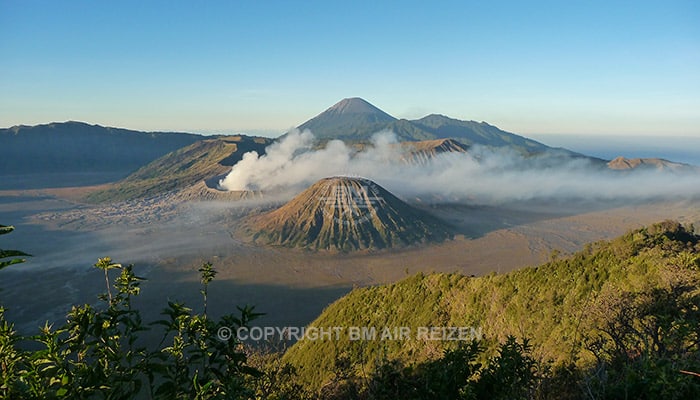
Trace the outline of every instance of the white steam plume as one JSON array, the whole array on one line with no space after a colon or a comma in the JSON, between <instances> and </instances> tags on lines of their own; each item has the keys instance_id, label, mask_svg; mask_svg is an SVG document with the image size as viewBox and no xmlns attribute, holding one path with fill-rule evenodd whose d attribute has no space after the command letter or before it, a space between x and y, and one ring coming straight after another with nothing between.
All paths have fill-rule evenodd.
<instances>
[{"instance_id":1,"label":"white steam plume","mask_svg":"<svg viewBox=\"0 0 700 400\"><path fill-rule=\"evenodd\" d=\"M309 131L300 132L294 129L283 139L268 147L265 155L261 156L254 152L246 153L243 158L220 183L220 188L226 190L300 191L321 178L337 175L357 175L372 179L394 193L407 197L417 197L438 201L467 200L473 203L489 204L536 199L626 200L671 199L690 199L700 197L700 173L679 174L654 170L629 173L607 170L587 159L548 154L535 157L526 157L511 149L492 149L473 145L467 153L445 152L428 159L425 163L405 162L410 155L407 147L396 144L396 137L391 132L380 132L373 137L371 145L359 151L337 140L328 142L325 148L313 149L314 137Z\"/></svg>"}]
</instances>

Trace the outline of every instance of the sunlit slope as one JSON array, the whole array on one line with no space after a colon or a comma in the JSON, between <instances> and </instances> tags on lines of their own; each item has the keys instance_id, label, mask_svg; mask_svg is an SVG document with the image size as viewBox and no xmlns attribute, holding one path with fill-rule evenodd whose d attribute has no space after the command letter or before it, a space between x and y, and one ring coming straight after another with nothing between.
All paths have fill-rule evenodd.
<instances>
[{"instance_id":1,"label":"sunlit slope","mask_svg":"<svg viewBox=\"0 0 700 400\"><path fill-rule=\"evenodd\" d=\"M417 274L395 284L357 289L330 305L311 325L317 327L374 327L381 333L383 328L409 327L414 335L420 327L472 327L483 333L486 345L502 341L509 335L531 338L536 357L559 364L573 360L583 362L592 356L582 348L582 343L592 335L593 315L601 310L602 298L610 299L625 292L666 286L668 282L681 276L697 284L700 265L700 237L674 222L666 222L631 232L613 241L593 244L568 258L500 275L494 274L481 277L469 277L457 274ZM347 335L341 335L339 340L301 340L288 350L284 359L298 367L302 378L317 387L330 378L336 358L347 357L356 365L364 365L367 371L371 370L374 361L383 357L390 359L397 358L412 363L439 356L444 346L455 344L447 341L403 340L371 340L349 341Z\"/></svg>"},{"instance_id":2,"label":"sunlit slope","mask_svg":"<svg viewBox=\"0 0 700 400\"><path fill-rule=\"evenodd\" d=\"M337 250L346 251L364 249L376 249L398 247L443 240L449 237L449 230L439 220L407 204L377 184L367 179L348 177L334 177L321 180L278 209L263 215L251 218L247 224L257 242L290 247L298 247L319 250Z\"/></svg>"},{"instance_id":3,"label":"sunlit slope","mask_svg":"<svg viewBox=\"0 0 700 400\"><path fill-rule=\"evenodd\" d=\"M266 147L272 140L265 138L242 136L230 136L203 140L164 156L141 168L123 180L106 189L94 192L86 198L93 202L118 201L152 196L175 190L189 187L206 180L210 181L229 172L232 166L242 158L243 154L249 151L256 151L260 154L264 153Z\"/></svg>"},{"instance_id":4,"label":"sunlit slope","mask_svg":"<svg viewBox=\"0 0 700 400\"><path fill-rule=\"evenodd\" d=\"M700 173L700 167L682 163L675 162L659 158L627 158L620 156L608 162L607 167L613 170L627 171L632 170L652 170L668 172L687 173Z\"/></svg>"}]
</instances>

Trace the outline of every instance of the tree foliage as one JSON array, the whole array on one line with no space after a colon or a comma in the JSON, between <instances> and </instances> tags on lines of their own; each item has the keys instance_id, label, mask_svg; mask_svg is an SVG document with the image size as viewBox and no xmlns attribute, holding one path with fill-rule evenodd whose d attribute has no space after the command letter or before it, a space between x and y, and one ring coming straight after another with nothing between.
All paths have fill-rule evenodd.
<instances>
[{"instance_id":1,"label":"tree foliage","mask_svg":"<svg viewBox=\"0 0 700 400\"><path fill-rule=\"evenodd\" d=\"M133 265L123 266L106 257L98 260L95 267L104 271L106 278L113 269L119 272L113 283L116 292L112 293L110 279L106 281L106 294L99 296L104 305L97 307L87 304L73 307L67 315L67 322L57 328L46 324L36 336L21 337L4 317L4 309L0 309L0 398L12 398L129 399L137 397L160 399L227 399L250 398L251 391L245 383L248 376L257 376L259 372L247 364L247 356L235 335L222 341L220 328L232 334L260 315L250 307L239 308L240 315L227 315L216 321L203 314L196 313L184 304L169 301L162 313L163 319L149 323L142 321L141 312L132 306L132 297L139 294L143 279L134 274ZM149 347L143 333L155 331L161 337L158 346ZM203 272L202 283L209 284L215 272L211 265Z\"/></svg>"},{"instance_id":2,"label":"tree foliage","mask_svg":"<svg viewBox=\"0 0 700 400\"><path fill-rule=\"evenodd\" d=\"M11 258L13 257L25 257L30 255L21 251L17 250L8 250L0 249L0 270L11 265L22 263L26 261L25 259L21 258ZM8 234L14 230L13 226L0 225L0 235ZM9 260L6 259L10 258Z\"/></svg>"},{"instance_id":3,"label":"tree foliage","mask_svg":"<svg viewBox=\"0 0 700 400\"><path fill-rule=\"evenodd\" d=\"M615 398L634 392L638 396L651 385L658 389L658 396L682 397L700 388L700 378L679 371L700 372L698 346L700 291L700 238L693 230L674 221L666 221L626 233L616 240L588 245L582 251L565 257L560 255L548 263L511 272L474 278L455 274L417 274L394 284L356 289L329 306L311 325L318 327L346 326L409 327L414 331L419 326L469 326L482 328L484 350L479 359L485 365L493 358L518 364L499 349L513 337L528 339L522 344L538 363L537 373L545 378L535 389L524 381L512 384L494 369L481 370L479 376L494 376L492 388L525 387L529 397L557 393L560 397ZM300 379L317 389L333 379L333 360L343 356L356 371L370 374L382 366L376 358L394 360L403 364L428 362L450 347L450 342L437 343L414 341L299 341L285 354L284 359L298 368ZM503 396L519 397L515 392ZM510 377L520 379L514 371Z\"/></svg>"},{"instance_id":4,"label":"tree foliage","mask_svg":"<svg viewBox=\"0 0 700 400\"><path fill-rule=\"evenodd\" d=\"M505 274L475 278L452 274L417 274L395 284L358 289L331 305L312 325L319 327L342 326L390 327L483 326L484 338L465 341L389 340L301 340L285 353L266 353L245 347L234 335L238 328L247 326L260 315L251 307L239 307L239 312L213 320L206 313L208 288L217 273L212 264L205 262L199 270L204 309L201 314L178 302L168 302L159 321L145 322L131 300L139 294L144 280L135 274L133 266L115 263L108 257L99 259L94 267L103 271L106 287L98 305L74 305L61 327L46 325L31 338L18 334L0 306L0 398L129 399L133 398L176 399L425 399L432 398L455 399L682 399L700 396L700 237L674 221L667 221L629 233L611 242L596 243L569 257L553 257L550 263Z\"/></svg>"}]
</instances>

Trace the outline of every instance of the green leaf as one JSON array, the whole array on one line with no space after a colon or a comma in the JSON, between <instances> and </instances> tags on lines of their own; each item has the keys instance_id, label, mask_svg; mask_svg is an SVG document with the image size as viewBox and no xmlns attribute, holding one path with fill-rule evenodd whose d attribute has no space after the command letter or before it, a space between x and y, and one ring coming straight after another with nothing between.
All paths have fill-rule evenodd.
<instances>
[{"instance_id":1,"label":"green leaf","mask_svg":"<svg viewBox=\"0 0 700 400\"><path fill-rule=\"evenodd\" d=\"M32 255L16 250L4 250L0 249L0 258L14 257L21 256L30 256Z\"/></svg>"},{"instance_id":2,"label":"green leaf","mask_svg":"<svg viewBox=\"0 0 700 400\"><path fill-rule=\"evenodd\" d=\"M122 268L122 265L117 263L112 263L112 259L109 257L105 257L103 258L99 258L98 261L94 266L99 269L105 270Z\"/></svg>"},{"instance_id":3,"label":"green leaf","mask_svg":"<svg viewBox=\"0 0 700 400\"><path fill-rule=\"evenodd\" d=\"M14 260L5 261L1 261L0 264L0 269L6 268L7 267L11 265L23 263L27 260L23 259L12 259Z\"/></svg>"},{"instance_id":4,"label":"green leaf","mask_svg":"<svg viewBox=\"0 0 700 400\"><path fill-rule=\"evenodd\" d=\"M15 229L14 226L10 226L0 225L0 235L7 234L11 232Z\"/></svg>"},{"instance_id":5,"label":"green leaf","mask_svg":"<svg viewBox=\"0 0 700 400\"><path fill-rule=\"evenodd\" d=\"M31 256L31 255L18 250L4 250L0 249L0 259L12 257L18 257ZM6 268L11 265L22 263L26 261L26 259L16 258L10 260L4 261L0 261L0 269ZM14 226L8 226L0 225L0 235L4 234L8 234L14 230Z\"/></svg>"}]
</instances>

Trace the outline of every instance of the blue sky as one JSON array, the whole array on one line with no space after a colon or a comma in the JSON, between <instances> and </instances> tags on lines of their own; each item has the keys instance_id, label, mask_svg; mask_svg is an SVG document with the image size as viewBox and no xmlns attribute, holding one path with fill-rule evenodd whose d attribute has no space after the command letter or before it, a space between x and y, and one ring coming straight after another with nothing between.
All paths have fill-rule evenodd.
<instances>
[{"instance_id":1,"label":"blue sky","mask_svg":"<svg viewBox=\"0 0 700 400\"><path fill-rule=\"evenodd\" d=\"M360 96L398 118L418 118L432 112L462 119L483 120L515 133L602 134L700 136L700 1L538 1L378 2L174 1L0 1L0 127L71 120L146 130L183 130L199 132L282 131L316 115L344 97Z\"/></svg>"}]
</instances>

